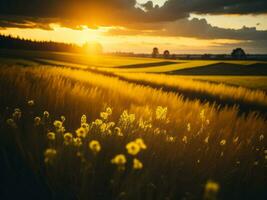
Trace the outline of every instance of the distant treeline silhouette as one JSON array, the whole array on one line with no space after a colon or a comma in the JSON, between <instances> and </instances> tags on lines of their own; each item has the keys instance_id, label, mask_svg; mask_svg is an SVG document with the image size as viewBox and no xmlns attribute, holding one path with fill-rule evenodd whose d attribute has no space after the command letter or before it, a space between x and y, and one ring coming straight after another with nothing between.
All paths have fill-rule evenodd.
<instances>
[{"instance_id":1,"label":"distant treeline silhouette","mask_svg":"<svg viewBox=\"0 0 267 200\"><path fill-rule=\"evenodd\" d=\"M8 36L4 35L0 35L0 48L3 49L14 49L31 50L50 51L55 51L74 52L78 52L82 50L82 47L79 46L74 44L61 43L57 42L49 41L38 41L20 38L21 37L14 37L10 35Z\"/></svg>"}]
</instances>

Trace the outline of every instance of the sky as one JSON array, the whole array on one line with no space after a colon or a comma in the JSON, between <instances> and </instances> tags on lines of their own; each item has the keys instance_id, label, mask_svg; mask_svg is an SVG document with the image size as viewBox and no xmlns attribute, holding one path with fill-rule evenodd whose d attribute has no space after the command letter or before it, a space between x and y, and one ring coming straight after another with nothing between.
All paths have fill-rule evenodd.
<instances>
[{"instance_id":1,"label":"sky","mask_svg":"<svg viewBox=\"0 0 267 200\"><path fill-rule=\"evenodd\" d=\"M123 52L150 53L153 47L158 47L161 52L167 49L172 53L230 53L233 48L240 47L249 53L267 53L267 0L223 0L155 0L151 1L145 0L65 0L58 1L48 0L0 0L0 34L12 35L35 40L49 40L68 43L75 43L81 45L85 43L101 43L105 52Z\"/></svg>"}]
</instances>

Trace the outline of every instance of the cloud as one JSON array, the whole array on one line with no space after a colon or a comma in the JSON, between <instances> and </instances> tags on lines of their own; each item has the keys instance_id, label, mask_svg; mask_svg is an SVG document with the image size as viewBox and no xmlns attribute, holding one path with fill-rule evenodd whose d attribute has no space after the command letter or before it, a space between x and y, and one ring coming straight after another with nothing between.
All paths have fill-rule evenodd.
<instances>
[{"instance_id":1,"label":"cloud","mask_svg":"<svg viewBox=\"0 0 267 200\"><path fill-rule=\"evenodd\" d=\"M111 29L107 34L110 35L146 35L159 36L182 37L192 37L202 39L222 39L245 40L267 40L267 31L260 31L253 27L244 27L240 29L233 29L221 28L213 26L207 23L206 19L200 19L194 18L190 20L188 19L182 19L172 22L144 24L134 24L133 27L138 27L134 29L128 29L119 27Z\"/></svg>"},{"instance_id":2,"label":"cloud","mask_svg":"<svg viewBox=\"0 0 267 200\"><path fill-rule=\"evenodd\" d=\"M159 21L159 16L163 20L167 21L180 19L179 18L188 16L190 13L203 14L267 14L267 0L253 0L255 1L247 0L190 0L169 0L160 8L150 9L149 14Z\"/></svg>"},{"instance_id":3,"label":"cloud","mask_svg":"<svg viewBox=\"0 0 267 200\"><path fill-rule=\"evenodd\" d=\"M0 28L12 27L19 28L38 28L46 30L52 30L49 24L50 23L54 21L52 20L39 18L27 17L23 18L16 16L7 16L9 17L1 16L0 14Z\"/></svg>"},{"instance_id":4,"label":"cloud","mask_svg":"<svg viewBox=\"0 0 267 200\"><path fill-rule=\"evenodd\" d=\"M126 26L131 23L135 23L141 21L146 23L176 21L180 19L188 17L190 13L209 14L258 14L267 13L267 0L234 0L169 0L161 7L154 5L152 1L148 1L145 3L138 6L136 0L31 0L0 0L0 11L2 26L8 27L10 21L11 28L17 24L20 28L24 23L28 24L29 20L34 23L40 23L39 20L48 21L52 20L57 23L75 28L81 24L91 26L113 26L115 25ZM16 23L11 22L13 17L16 17Z\"/></svg>"},{"instance_id":5,"label":"cloud","mask_svg":"<svg viewBox=\"0 0 267 200\"><path fill-rule=\"evenodd\" d=\"M69 25L72 24L74 28L82 24L92 26L108 25L119 24L123 25L131 21L142 19L145 12L141 9L135 7L137 1L133 0L64 0L57 1L55 0L36 0L32 1L26 0L0 0L0 13L2 21L4 20L8 22L10 18L15 16L20 19L22 24L26 19L30 18L34 21L37 19L53 19L57 23L65 24Z\"/></svg>"},{"instance_id":6,"label":"cloud","mask_svg":"<svg viewBox=\"0 0 267 200\"><path fill-rule=\"evenodd\" d=\"M159 36L182 37L190 37L202 39L230 39L248 41L253 41L255 42L248 45L260 45L264 43L255 41L267 41L267 31L260 31L253 27L244 27L240 29L231 29L215 27L207 23L206 19L187 19L191 13L202 14L267 14L267 0L177 0L168 0L160 7L151 1L141 4L137 4L136 0L30 0L0 0L0 28L12 27L23 28L32 28L51 29L49 23L57 23L64 27L75 29L79 29L82 25L86 25L92 28L96 28L99 26L111 26L115 27L105 34L110 35L140 35Z\"/></svg>"}]
</instances>

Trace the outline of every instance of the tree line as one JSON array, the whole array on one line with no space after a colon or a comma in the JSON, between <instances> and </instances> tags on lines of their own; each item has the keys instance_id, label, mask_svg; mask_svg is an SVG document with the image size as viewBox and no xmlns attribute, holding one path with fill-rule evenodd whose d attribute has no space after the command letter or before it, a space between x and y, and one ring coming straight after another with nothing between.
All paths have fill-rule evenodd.
<instances>
[{"instance_id":1,"label":"tree line","mask_svg":"<svg viewBox=\"0 0 267 200\"><path fill-rule=\"evenodd\" d=\"M247 58L247 54L245 52L242 48L236 48L234 49L233 49L230 55L232 59L245 59ZM165 50L162 55L162 57L166 59L175 58L175 54L171 55L169 50ZM156 47L155 46L152 50L152 54L151 55L153 58L160 57L159 49ZM211 55L209 54L203 54L202 57L202 59L210 59L211 57ZM218 58L223 58L222 55L217 55Z\"/></svg>"},{"instance_id":2,"label":"tree line","mask_svg":"<svg viewBox=\"0 0 267 200\"><path fill-rule=\"evenodd\" d=\"M74 52L79 52L81 51L83 47L77 46L79 45L63 43L50 41L38 41L27 39L22 38L18 37L14 37L10 35L6 36L7 35L0 35L0 48L3 49L13 49L30 50L49 51L55 51Z\"/></svg>"}]
</instances>

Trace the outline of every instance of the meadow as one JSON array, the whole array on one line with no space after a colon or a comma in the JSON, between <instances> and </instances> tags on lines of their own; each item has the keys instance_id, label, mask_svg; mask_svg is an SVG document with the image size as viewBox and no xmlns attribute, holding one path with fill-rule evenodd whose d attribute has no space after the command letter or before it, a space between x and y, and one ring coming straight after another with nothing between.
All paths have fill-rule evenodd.
<instances>
[{"instance_id":1,"label":"meadow","mask_svg":"<svg viewBox=\"0 0 267 200\"><path fill-rule=\"evenodd\" d=\"M2 198L7 199L20 196L39 199L157 199L204 199L208 200L221 199L266 199L266 183L267 151L266 132L267 128L266 117L267 98L264 90L259 87L249 87L248 82L256 84L260 81L265 82L265 77L253 76L231 79L227 76L182 76L171 73L181 67L190 69L222 62L220 61L166 61L159 59L116 57L108 56L91 59L85 58L78 59L64 54L60 59L35 55L27 56L23 58L0 58L0 120L1 162L6 172L2 179L6 186ZM253 65L256 61L241 61L237 64L246 66ZM239 61L227 61L235 64ZM158 67L155 63L163 65Z\"/></svg>"}]
</instances>

